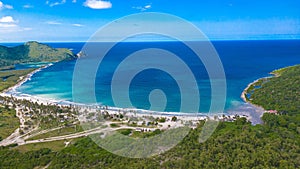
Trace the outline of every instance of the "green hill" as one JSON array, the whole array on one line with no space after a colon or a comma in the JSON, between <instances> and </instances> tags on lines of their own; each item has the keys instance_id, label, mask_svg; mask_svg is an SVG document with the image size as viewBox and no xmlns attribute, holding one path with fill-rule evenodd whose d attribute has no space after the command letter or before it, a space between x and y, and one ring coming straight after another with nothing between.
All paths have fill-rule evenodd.
<instances>
[{"instance_id":1,"label":"green hill","mask_svg":"<svg viewBox=\"0 0 300 169\"><path fill-rule=\"evenodd\" d=\"M247 91L250 95L250 98L247 98L251 103L262 106L265 110L276 110L280 113L285 114L300 114L300 65L295 65L297 66L293 66L273 71L271 74L274 74L275 76L271 78L263 78L254 83L249 87Z\"/></svg>"},{"instance_id":2,"label":"green hill","mask_svg":"<svg viewBox=\"0 0 300 169\"><path fill-rule=\"evenodd\" d=\"M10 47L0 46L0 67L7 66L11 66L17 63L32 62L47 62L64 60L73 59L76 57L69 49L63 48L53 48L47 45L36 42L28 42L23 45L18 46L14 47Z\"/></svg>"}]
</instances>

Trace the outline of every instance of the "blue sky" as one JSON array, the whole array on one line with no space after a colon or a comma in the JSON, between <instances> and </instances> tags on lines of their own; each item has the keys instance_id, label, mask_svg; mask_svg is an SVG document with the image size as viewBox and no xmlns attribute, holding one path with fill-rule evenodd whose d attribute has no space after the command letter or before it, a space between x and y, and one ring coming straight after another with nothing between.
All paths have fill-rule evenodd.
<instances>
[{"instance_id":1,"label":"blue sky","mask_svg":"<svg viewBox=\"0 0 300 169\"><path fill-rule=\"evenodd\" d=\"M229 40L236 39L300 39L300 1L298 0L229 0L211 0L207 1L195 0L126 0L112 0L108 1L98 0L0 0L0 42L11 42L35 40L40 41L86 41L96 31L101 27L110 22L121 17L132 14L146 12L161 12L175 15L193 23L211 39L225 39ZM153 18L152 22L155 24L157 18Z\"/></svg>"}]
</instances>

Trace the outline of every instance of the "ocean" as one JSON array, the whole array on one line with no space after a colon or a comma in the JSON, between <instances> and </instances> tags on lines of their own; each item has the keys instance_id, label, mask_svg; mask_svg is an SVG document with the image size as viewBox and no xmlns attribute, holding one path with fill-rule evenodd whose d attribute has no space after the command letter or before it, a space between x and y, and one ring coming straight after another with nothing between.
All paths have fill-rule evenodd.
<instances>
[{"instance_id":1,"label":"ocean","mask_svg":"<svg viewBox=\"0 0 300 169\"><path fill-rule=\"evenodd\" d=\"M227 84L226 103L224 112L233 113L241 111L247 111L247 104L240 98L242 91L246 88L248 84L259 78L269 76L271 71L284 67L300 64L300 40L265 40L256 41L252 40L250 41L214 41L212 42L220 58L223 65ZM184 61L196 76L195 76L200 94L200 105L199 112L203 113L207 113L211 104L211 91L210 80L207 72L202 62L195 60L194 53L189 50L186 46L178 42L124 42L116 45L113 50L106 55L102 65L99 67L95 81L95 93L98 104L107 105L112 107L116 106L112 97L111 90L111 82L113 74L120 62L132 53L143 49L156 48L164 49L173 53ZM72 89L73 71L77 60L59 62L33 75L30 80L26 82L14 91L19 95L26 94L46 98L73 102ZM169 74L157 69L150 69L141 71L132 80L129 87L129 95L132 106L139 109L155 109L149 101L149 96L150 92L156 89L163 91L167 100L163 111L170 112L180 112L181 96L178 84ZM69 43L46 43L54 48L70 48L74 53L78 53L85 44L71 42ZM88 99L89 95L81 94L79 102L86 103ZM21 69L35 65L17 65L15 69ZM178 71L181 80L191 80L184 77L186 76ZM134 61L127 69L132 69L135 65ZM13 46L18 44L4 44L7 46ZM84 90L84 81L81 86ZM122 107L127 108L126 103Z\"/></svg>"}]
</instances>

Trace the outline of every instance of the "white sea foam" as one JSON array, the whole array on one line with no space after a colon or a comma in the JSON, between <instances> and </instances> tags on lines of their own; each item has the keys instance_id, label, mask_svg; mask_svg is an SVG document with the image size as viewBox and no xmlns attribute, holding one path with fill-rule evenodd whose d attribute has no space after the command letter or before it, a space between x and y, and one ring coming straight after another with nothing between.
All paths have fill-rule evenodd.
<instances>
[{"instance_id":1,"label":"white sea foam","mask_svg":"<svg viewBox=\"0 0 300 169\"><path fill-rule=\"evenodd\" d=\"M182 117L197 118L203 117L206 118L208 117L222 119L223 115L232 116L238 115L247 117L254 124L262 123L261 122L260 118L263 112L264 111L248 103L244 103L239 101L231 101L235 108L227 110L224 112L215 113L199 112L195 113L173 112L160 112L148 110L133 108L124 108L112 107L108 106L107 109L111 111L122 111L133 112L137 114L143 115L174 116ZM16 89L23 85L27 81L31 80L32 75L42 70L43 69L53 65L52 63L48 64L48 65L38 69L29 74L20 82L16 85L12 87L8 90L0 94L2 96L12 96L19 99L25 99L34 102L42 103L46 105L52 104L53 105L69 105L94 106L106 106L100 103L94 104L89 104L77 103L70 101L57 98L58 94L54 94L32 95L23 93L17 90Z\"/></svg>"}]
</instances>

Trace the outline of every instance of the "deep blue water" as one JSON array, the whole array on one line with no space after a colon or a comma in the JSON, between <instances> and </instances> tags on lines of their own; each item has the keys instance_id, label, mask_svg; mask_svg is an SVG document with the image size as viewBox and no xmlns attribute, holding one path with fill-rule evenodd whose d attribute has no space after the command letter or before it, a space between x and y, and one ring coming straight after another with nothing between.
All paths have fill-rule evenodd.
<instances>
[{"instance_id":1,"label":"deep blue water","mask_svg":"<svg viewBox=\"0 0 300 169\"><path fill-rule=\"evenodd\" d=\"M215 41L213 44L221 59L226 76L227 85L226 110L232 110L244 104L240 96L242 91L248 84L256 79L267 76L272 70L297 64L300 64L300 40L276 40L274 41ZM96 95L98 103L111 106L115 106L111 96L111 81L113 73L120 61L125 58L131 53L142 49L153 48L161 48L172 52L185 61L195 75L200 93L200 108L199 112L207 112L209 108L211 99L211 93L210 82L206 70L203 65L185 45L175 42L157 42L137 43L130 42L117 45L108 53L100 66L95 83L96 89ZM31 79L18 88L17 92L44 97L72 101L72 83L73 71L76 61L63 61L45 69L33 75ZM146 109L150 109L149 94L153 89L159 89L163 90L168 100L165 111L169 111L176 112L180 110L180 92L175 80L169 75L162 71L154 69L150 69L141 72L132 80L129 89L131 102L136 108ZM77 54L85 43L48 43L53 47L63 47L70 48ZM82 94L82 102L88 100L89 95ZM185 78L184 74L180 75L181 80L190 80ZM134 67L136 63L131 63L128 69ZM82 88L84 89L84 82L82 82Z\"/></svg>"}]
</instances>

